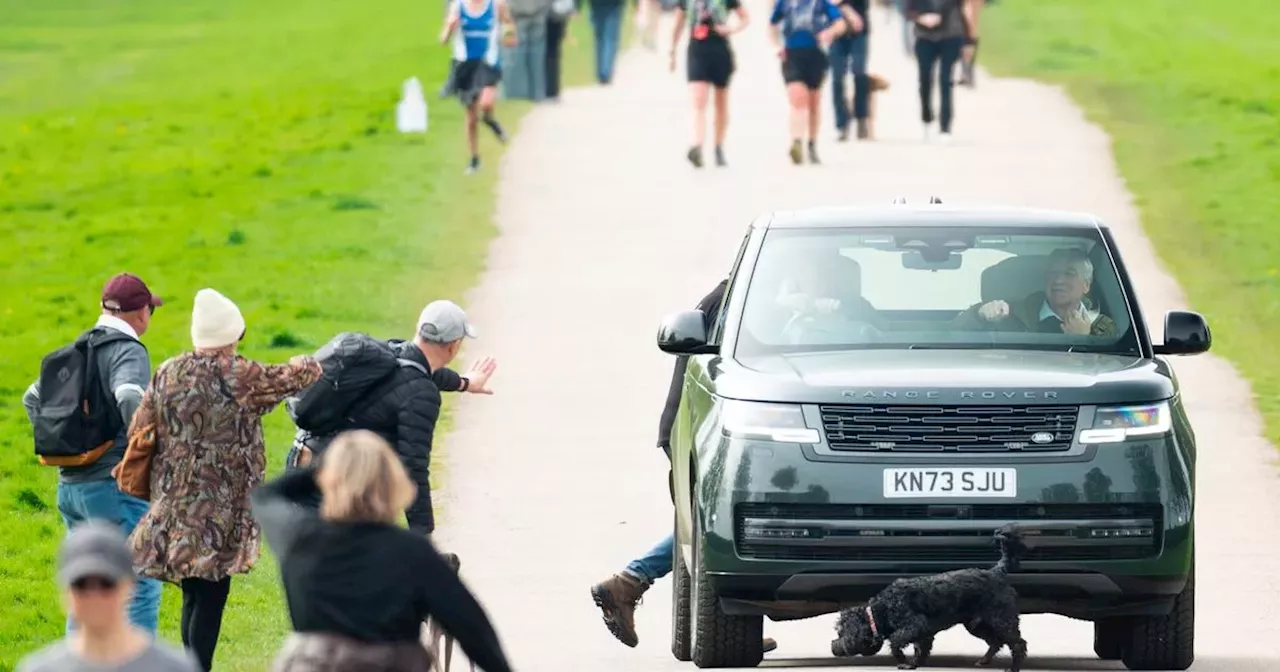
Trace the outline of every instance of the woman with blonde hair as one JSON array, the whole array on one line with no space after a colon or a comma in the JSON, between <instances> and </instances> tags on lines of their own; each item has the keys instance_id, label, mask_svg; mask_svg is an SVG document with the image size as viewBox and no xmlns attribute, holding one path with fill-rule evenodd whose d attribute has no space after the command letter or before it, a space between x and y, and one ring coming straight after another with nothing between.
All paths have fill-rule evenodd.
<instances>
[{"instance_id":1,"label":"woman with blonde hair","mask_svg":"<svg viewBox=\"0 0 1280 672\"><path fill-rule=\"evenodd\" d=\"M141 438L151 445L146 484L152 504L130 537L135 564L142 575L179 585L182 590L181 639L208 672L211 668L233 575L249 572L259 558L259 530L250 512L250 492L265 476L265 447L261 419L286 397L319 380L322 367L310 356L297 356L285 364L271 365L250 361L235 352L245 333L245 322L237 305L213 289L202 289L195 295L191 328L193 350L170 359L158 367L132 420L130 452Z\"/></svg>"},{"instance_id":2,"label":"woman with blonde hair","mask_svg":"<svg viewBox=\"0 0 1280 672\"><path fill-rule=\"evenodd\" d=\"M368 672L431 672L432 658L420 640L422 624L430 616L457 640L470 660L486 672L509 672L510 666L486 613L427 538L398 526L401 514L417 493L399 458L385 441L372 431L358 430L339 434L321 457L318 465L296 470L259 488L252 496L254 513L277 557L294 630L274 663L273 672L334 672L357 669ZM305 505L318 495L322 501L318 511Z\"/></svg>"}]
</instances>

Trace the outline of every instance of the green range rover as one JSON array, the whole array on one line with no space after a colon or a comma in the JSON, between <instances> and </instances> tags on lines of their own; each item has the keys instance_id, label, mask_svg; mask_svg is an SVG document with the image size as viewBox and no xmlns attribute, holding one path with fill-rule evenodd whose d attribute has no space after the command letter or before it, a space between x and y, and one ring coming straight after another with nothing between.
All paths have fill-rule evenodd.
<instances>
[{"instance_id":1,"label":"green range rover","mask_svg":"<svg viewBox=\"0 0 1280 672\"><path fill-rule=\"evenodd\" d=\"M861 604L896 578L992 564L998 557L991 533L1006 522L1021 525L1031 549L1013 580L1024 613L1054 613L1095 623L1095 654L1138 670L1187 669L1194 659L1194 436L1167 355L1194 355L1210 348L1210 331L1201 315L1177 310L1165 314L1163 344L1154 344L1108 226L1090 215L1029 209L948 207L934 200L928 205L773 212L752 222L734 263L723 303L709 333L698 310L667 316L656 337L663 352L690 356L672 441L675 524L673 655L702 667L756 666L762 659L762 621L813 617Z\"/></svg>"}]
</instances>

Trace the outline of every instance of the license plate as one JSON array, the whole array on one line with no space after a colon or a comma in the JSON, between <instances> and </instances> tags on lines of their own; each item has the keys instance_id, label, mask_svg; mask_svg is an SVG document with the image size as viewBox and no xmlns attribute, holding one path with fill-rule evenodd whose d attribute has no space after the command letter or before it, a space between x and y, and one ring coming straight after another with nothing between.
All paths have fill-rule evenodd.
<instances>
[{"instance_id":1,"label":"license plate","mask_svg":"<svg viewBox=\"0 0 1280 672\"><path fill-rule=\"evenodd\" d=\"M890 468L883 471L884 498L926 498L933 497L976 498L991 497L1012 498L1017 496L1016 470L1012 468Z\"/></svg>"}]
</instances>

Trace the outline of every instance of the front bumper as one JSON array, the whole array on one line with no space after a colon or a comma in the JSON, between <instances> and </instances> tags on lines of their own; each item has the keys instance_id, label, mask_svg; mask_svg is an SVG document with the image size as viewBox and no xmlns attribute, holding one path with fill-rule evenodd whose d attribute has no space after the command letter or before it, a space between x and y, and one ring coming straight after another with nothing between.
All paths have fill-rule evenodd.
<instances>
[{"instance_id":1,"label":"front bumper","mask_svg":"<svg viewBox=\"0 0 1280 672\"><path fill-rule=\"evenodd\" d=\"M1071 456L969 455L958 457L902 455L834 459L803 445L723 439L699 461L697 499L702 518L704 560L713 587L731 613L765 613L775 618L806 617L861 603L896 579L968 567L989 567L1000 557L991 534L1005 523L1019 524L1031 549L1010 581L1018 589L1024 613L1055 613L1082 619L1167 612L1190 572L1193 546L1192 475L1172 435L1154 440L1084 448ZM883 469L903 466L924 467L987 466L1017 469L1018 490L1013 498L884 498Z\"/></svg>"}]
</instances>

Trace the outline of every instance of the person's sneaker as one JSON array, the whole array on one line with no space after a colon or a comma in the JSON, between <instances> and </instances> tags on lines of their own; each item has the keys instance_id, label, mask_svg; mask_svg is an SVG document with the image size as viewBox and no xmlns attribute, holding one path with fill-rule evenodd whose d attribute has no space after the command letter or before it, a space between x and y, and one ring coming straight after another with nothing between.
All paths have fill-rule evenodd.
<instances>
[{"instance_id":1,"label":"person's sneaker","mask_svg":"<svg viewBox=\"0 0 1280 672\"><path fill-rule=\"evenodd\" d=\"M634 613L648 587L636 579L624 573L619 573L605 581L592 587L591 592L595 604L601 609L604 622L611 634L628 647L637 647L638 639L634 622Z\"/></svg>"},{"instance_id":2,"label":"person's sneaker","mask_svg":"<svg viewBox=\"0 0 1280 672\"><path fill-rule=\"evenodd\" d=\"M689 162L696 168L701 168L703 165L703 158L701 146L693 146L688 151L686 155Z\"/></svg>"},{"instance_id":3,"label":"person's sneaker","mask_svg":"<svg viewBox=\"0 0 1280 672\"><path fill-rule=\"evenodd\" d=\"M869 124L867 119L857 119L857 138L860 140L865 140L869 138L870 134Z\"/></svg>"},{"instance_id":4,"label":"person's sneaker","mask_svg":"<svg viewBox=\"0 0 1280 672\"><path fill-rule=\"evenodd\" d=\"M727 167L727 162L723 148L720 146L715 146L715 162L718 167Z\"/></svg>"},{"instance_id":5,"label":"person's sneaker","mask_svg":"<svg viewBox=\"0 0 1280 672\"><path fill-rule=\"evenodd\" d=\"M466 170L465 173L469 175L478 172L480 168L480 158L477 156L473 156L470 161Z\"/></svg>"},{"instance_id":6,"label":"person's sneaker","mask_svg":"<svg viewBox=\"0 0 1280 672\"><path fill-rule=\"evenodd\" d=\"M930 142L932 138L931 129L930 125L927 123L923 125L923 138L926 143Z\"/></svg>"},{"instance_id":7,"label":"person's sneaker","mask_svg":"<svg viewBox=\"0 0 1280 672\"><path fill-rule=\"evenodd\" d=\"M507 142L507 137L504 129L494 117L489 115L487 115L482 118L484 124L491 130L499 141L504 144Z\"/></svg>"},{"instance_id":8,"label":"person's sneaker","mask_svg":"<svg viewBox=\"0 0 1280 672\"><path fill-rule=\"evenodd\" d=\"M789 156L793 164L800 165L803 161L803 145L801 140L797 139L792 142L789 152Z\"/></svg>"},{"instance_id":9,"label":"person's sneaker","mask_svg":"<svg viewBox=\"0 0 1280 672\"><path fill-rule=\"evenodd\" d=\"M952 144L952 134L948 131L939 134L938 139L939 144L948 145Z\"/></svg>"},{"instance_id":10,"label":"person's sneaker","mask_svg":"<svg viewBox=\"0 0 1280 672\"><path fill-rule=\"evenodd\" d=\"M838 138L838 142L847 142L850 137L850 132L847 126L843 128L839 129Z\"/></svg>"},{"instance_id":11,"label":"person's sneaker","mask_svg":"<svg viewBox=\"0 0 1280 672\"><path fill-rule=\"evenodd\" d=\"M762 648L764 653L768 653L773 651L777 649L777 644L776 639L767 637L762 639Z\"/></svg>"},{"instance_id":12,"label":"person's sneaker","mask_svg":"<svg viewBox=\"0 0 1280 672\"><path fill-rule=\"evenodd\" d=\"M808 144L808 160L810 164L821 164L816 149L816 143L811 140Z\"/></svg>"}]
</instances>

